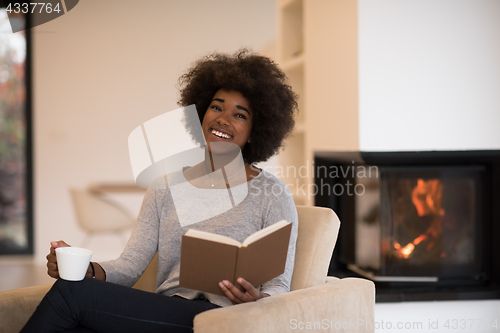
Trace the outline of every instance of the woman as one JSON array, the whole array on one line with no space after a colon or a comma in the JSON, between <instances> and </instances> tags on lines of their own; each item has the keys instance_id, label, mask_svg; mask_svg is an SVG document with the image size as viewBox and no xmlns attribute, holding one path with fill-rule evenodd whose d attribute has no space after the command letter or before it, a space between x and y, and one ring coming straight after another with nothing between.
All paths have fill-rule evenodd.
<instances>
[{"instance_id":1,"label":"woman","mask_svg":"<svg viewBox=\"0 0 500 333\"><path fill-rule=\"evenodd\" d=\"M297 108L296 96L285 82L285 74L269 59L243 50L234 55L214 54L199 61L179 80L181 91L180 106L196 105L206 143L206 157L204 162L157 180L148 190L131 237L122 255L116 260L88 265L87 278L80 282L70 282L58 279L21 332L192 332L193 318L200 312L219 307L248 302L289 291L293 267L297 229L297 215L291 195L285 185L272 175L251 165L266 160L277 152L294 125L293 115ZM221 281L219 285L226 297L178 287L181 236L190 228L217 233L242 241L249 235L283 219L293 223L285 273L260 286L253 286L241 276L237 281L246 290L242 291L227 281ZM157 251L158 255L157 291L153 294L129 288L138 280ZM54 248L69 245L61 241L52 243L47 265L49 276L59 278ZM229 189L232 206L213 212L214 207L207 203L226 196ZM190 211L208 212L200 220L190 220ZM193 193L206 195L199 200L193 198ZM183 207L188 207L187 212L181 212Z\"/></svg>"}]
</instances>

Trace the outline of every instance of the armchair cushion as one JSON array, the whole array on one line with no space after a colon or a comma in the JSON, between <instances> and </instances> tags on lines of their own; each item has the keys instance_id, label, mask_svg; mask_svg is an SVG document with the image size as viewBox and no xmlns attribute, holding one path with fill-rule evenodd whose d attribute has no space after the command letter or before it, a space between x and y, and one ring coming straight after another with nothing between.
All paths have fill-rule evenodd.
<instances>
[{"instance_id":1,"label":"armchair cushion","mask_svg":"<svg viewBox=\"0 0 500 333\"><path fill-rule=\"evenodd\" d=\"M13 290L3 291L0 294L0 333L4 333L19 332L33 313L45 295L51 288L52 284L46 284L37 286L18 289Z\"/></svg>"},{"instance_id":2,"label":"armchair cushion","mask_svg":"<svg viewBox=\"0 0 500 333\"><path fill-rule=\"evenodd\" d=\"M297 206L297 210L299 223L296 247L294 272L292 277L291 290L295 290L302 289L324 283L340 227L340 221L334 211L328 208L300 206Z\"/></svg>"},{"instance_id":3,"label":"armchair cushion","mask_svg":"<svg viewBox=\"0 0 500 333\"><path fill-rule=\"evenodd\" d=\"M334 331L353 332L374 332L374 310L375 290L373 282L365 279L353 278L346 278L342 279L333 279L326 283L305 289L299 290L262 299L256 302L243 304L204 312L196 316L194 322L194 333L248 333L252 332L267 333L274 333L311 330L315 332L330 332Z\"/></svg>"}]
</instances>

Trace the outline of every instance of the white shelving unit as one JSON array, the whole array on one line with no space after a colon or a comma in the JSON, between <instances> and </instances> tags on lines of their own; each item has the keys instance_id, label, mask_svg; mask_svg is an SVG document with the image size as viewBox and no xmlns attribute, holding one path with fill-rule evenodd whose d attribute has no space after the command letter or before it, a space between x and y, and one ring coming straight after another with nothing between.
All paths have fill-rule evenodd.
<instances>
[{"instance_id":1,"label":"white shelving unit","mask_svg":"<svg viewBox=\"0 0 500 333\"><path fill-rule=\"evenodd\" d=\"M290 189L293 195L296 204L305 205L313 203L308 199L307 192L307 185L309 181L309 175L304 177L307 173L306 141L307 137L306 129L307 113L305 105L305 86L304 82L306 67L306 54L304 36L304 0L277 0L277 6L278 20L277 57L280 67L284 70L295 93L299 94L299 112L296 119L296 125L293 134L287 139L284 150L279 153L279 165L282 172L281 179Z\"/></svg>"},{"instance_id":2,"label":"white shelving unit","mask_svg":"<svg viewBox=\"0 0 500 333\"><path fill-rule=\"evenodd\" d=\"M297 204L310 205L314 204L313 169L314 151L354 151L359 149L358 128L358 48L357 1L329 0L322 1L304 0L277 0L278 31L277 44L277 60L290 80L290 84L299 97L299 113L294 134L288 141L285 149L279 156L280 168L289 168L302 171L296 176L287 170L282 180L289 184Z\"/></svg>"}]
</instances>

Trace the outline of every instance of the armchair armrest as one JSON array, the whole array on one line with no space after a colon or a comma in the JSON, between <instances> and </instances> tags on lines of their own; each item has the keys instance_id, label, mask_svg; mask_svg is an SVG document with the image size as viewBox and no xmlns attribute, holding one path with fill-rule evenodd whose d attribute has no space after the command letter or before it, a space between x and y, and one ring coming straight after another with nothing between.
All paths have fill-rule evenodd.
<instances>
[{"instance_id":1,"label":"armchair armrest","mask_svg":"<svg viewBox=\"0 0 500 333\"><path fill-rule=\"evenodd\" d=\"M336 329L346 332L374 332L374 318L375 290L374 283L366 279L354 278L345 278L343 279L330 279L324 284L262 299L256 302L243 304L204 312L196 316L194 320L194 333L228 333L239 332L243 333L254 332L264 333L289 332L295 329L299 331L310 329L316 332L331 332Z\"/></svg>"},{"instance_id":2,"label":"armchair armrest","mask_svg":"<svg viewBox=\"0 0 500 333\"><path fill-rule=\"evenodd\" d=\"M45 295L51 288L52 284L46 284L37 286L5 291L0 292L0 333L19 332L28 320Z\"/></svg>"}]
</instances>

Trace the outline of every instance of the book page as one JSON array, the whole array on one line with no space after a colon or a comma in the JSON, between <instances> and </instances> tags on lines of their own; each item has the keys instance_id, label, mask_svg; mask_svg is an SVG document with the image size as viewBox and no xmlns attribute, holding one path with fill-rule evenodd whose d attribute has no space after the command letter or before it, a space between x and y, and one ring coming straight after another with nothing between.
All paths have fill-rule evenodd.
<instances>
[{"instance_id":1,"label":"book page","mask_svg":"<svg viewBox=\"0 0 500 333\"><path fill-rule=\"evenodd\" d=\"M235 278L242 277L252 284L256 287L270 280L283 273L285 268L292 225L291 223L285 223L285 225L279 228L270 234L255 241L248 246L244 247L238 249L238 255L236 267Z\"/></svg>"},{"instance_id":2,"label":"book page","mask_svg":"<svg viewBox=\"0 0 500 333\"><path fill-rule=\"evenodd\" d=\"M243 244L229 237L212 233L202 231L193 229L189 229L186 233L185 236L207 240L224 244L233 245L239 247Z\"/></svg>"},{"instance_id":3,"label":"book page","mask_svg":"<svg viewBox=\"0 0 500 333\"><path fill-rule=\"evenodd\" d=\"M276 223L272 225L258 231L247 237L243 243L242 246L247 246L252 243L272 233L281 228L291 223L284 220L281 221Z\"/></svg>"}]
</instances>

